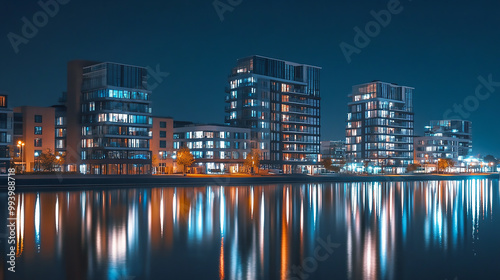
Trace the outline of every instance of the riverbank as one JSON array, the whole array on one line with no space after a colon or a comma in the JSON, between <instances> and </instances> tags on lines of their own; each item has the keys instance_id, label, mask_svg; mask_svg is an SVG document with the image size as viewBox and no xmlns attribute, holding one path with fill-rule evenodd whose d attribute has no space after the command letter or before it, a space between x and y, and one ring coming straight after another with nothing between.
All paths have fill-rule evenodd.
<instances>
[{"instance_id":1,"label":"riverbank","mask_svg":"<svg viewBox=\"0 0 500 280\"><path fill-rule=\"evenodd\" d=\"M446 180L485 179L499 179L499 173L478 173L474 174L420 174L398 175L346 175L342 174L324 175L286 175L264 176L232 175L186 175L188 176L176 175L155 176L151 175L124 175L108 176L67 174L53 175L15 175L16 189L21 190L39 189L43 190L75 188L134 187L167 186L191 186L222 185L227 186L261 184L313 183L348 182L362 182L385 181L392 182L429 180L433 181ZM0 191L5 191L7 187L6 178L0 187Z\"/></svg>"}]
</instances>

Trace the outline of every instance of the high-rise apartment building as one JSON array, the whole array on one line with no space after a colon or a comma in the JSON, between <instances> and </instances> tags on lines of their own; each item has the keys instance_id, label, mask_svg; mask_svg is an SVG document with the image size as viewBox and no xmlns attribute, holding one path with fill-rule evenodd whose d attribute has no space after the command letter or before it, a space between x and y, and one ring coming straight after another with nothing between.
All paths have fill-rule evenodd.
<instances>
[{"instance_id":1,"label":"high-rise apartment building","mask_svg":"<svg viewBox=\"0 0 500 280\"><path fill-rule=\"evenodd\" d=\"M346 153L349 170L359 170L360 166L370 166L375 173L381 172L402 173L408 165L413 162L414 115L413 110L413 96L414 88L378 81L373 82L353 86L352 92L349 97L346 132Z\"/></svg>"},{"instance_id":2,"label":"high-rise apartment building","mask_svg":"<svg viewBox=\"0 0 500 280\"><path fill-rule=\"evenodd\" d=\"M67 126L66 140L67 160L70 164L76 164L80 173L93 174L145 174L151 172L151 153L149 149L152 125L150 91L147 86L147 68L108 62L72 61L68 65L68 86L66 102L67 114L66 118Z\"/></svg>"},{"instance_id":3,"label":"high-rise apartment building","mask_svg":"<svg viewBox=\"0 0 500 280\"><path fill-rule=\"evenodd\" d=\"M313 168L317 163L320 150L320 67L302 64L276 59L259 56L252 56L238 60L229 77L229 85L226 98L226 123L232 126L251 128L252 140L256 141L254 148L259 149L261 154L261 165L268 169L280 169L287 173L296 173L313 172Z\"/></svg>"}]
</instances>

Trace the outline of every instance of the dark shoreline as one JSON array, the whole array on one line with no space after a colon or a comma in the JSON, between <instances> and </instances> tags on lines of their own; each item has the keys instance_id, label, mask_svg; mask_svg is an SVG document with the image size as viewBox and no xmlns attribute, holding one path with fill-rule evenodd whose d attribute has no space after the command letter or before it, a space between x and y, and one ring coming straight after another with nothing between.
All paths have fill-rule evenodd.
<instances>
[{"instance_id":1,"label":"dark shoreline","mask_svg":"<svg viewBox=\"0 0 500 280\"><path fill-rule=\"evenodd\" d=\"M451 175L447 174L443 175L430 174L420 175L373 175L369 176L359 175L347 175L317 176L299 175L265 176L184 176L175 175L165 176L139 175L123 176L59 175L20 175L14 176L16 184L16 190L55 190L108 188L145 187L174 186L193 186L216 185L228 186L262 184L319 183L342 182L367 182L380 181L395 182L429 180L433 181L448 180L483 179L499 179L499 173L489 173L487 174L467 174ZM7 190L6 179L0 187L0 193Z\"/></svg>"}]
</instances>

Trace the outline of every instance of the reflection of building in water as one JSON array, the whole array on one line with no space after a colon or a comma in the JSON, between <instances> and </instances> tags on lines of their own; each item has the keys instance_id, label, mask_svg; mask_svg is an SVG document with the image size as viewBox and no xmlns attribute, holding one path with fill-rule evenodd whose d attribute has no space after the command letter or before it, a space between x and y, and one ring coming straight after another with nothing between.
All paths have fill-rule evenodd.
<instances>
[{"instance_id":1,"label":"reflection of building in water","mask_svg":"<svg viewBox=\"0 0 500 280\"><path fill-rule=\"evenodd\" d=\"M479 219L487 218L491 214L493 190L491 181L483 180L472 180L470 181L452 181L430 182L426 186L419 183L387 183L385 187L378 183L353 184L337 197L336 204L345 204L346 209L348 278L364 278L397 279L397 262L396 253L404 248L411 247L416 239L423 238L427 251L431 248L438 248L442 251L450 253L463 249L470 242L474 243L478 238ZM473 228L466 228L470 221Z\"/></svg>"},{"instance_id":2,"label":"reflection of building in water","mask_svg":"<svg viewBox=\"0 0 500 280\"><path fill-rule=\"evenodd\" d=\"M109 279L132 276L152 277L158 269L155 265L159 259L172 271L179 270L178 264L186 260L179 257L189 253L214 265L205 277L224 279L294 279L294 268L303 266L303 260L313 255L318 244L317 238L327 238L321 235L328 231L332 241L342 243L340 250L309 274L324 275L345 252L348 278L398 279L401 253L416 244L425 244L428 250L438 248L448 254L462 249L479 239L479 223L492 216L494 190L492 182L487 180L471 180L421 183L342 183L327 185L310 184L275 186L221 187L217 186L46 193L18 194L18 256L28 266L46 266L47 271L60 267L55 273L63 274L58 278L79 279L93 279L103 275ZM23 270L28 279L37 277L29 270Z\"/></svg>"}]
</instances>

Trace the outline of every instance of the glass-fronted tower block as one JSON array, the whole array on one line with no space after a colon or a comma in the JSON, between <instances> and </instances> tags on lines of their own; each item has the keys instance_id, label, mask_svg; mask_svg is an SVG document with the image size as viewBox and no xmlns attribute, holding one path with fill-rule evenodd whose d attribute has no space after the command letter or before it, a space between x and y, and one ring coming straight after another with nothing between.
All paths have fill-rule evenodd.
<instances>
[{"instance_id":1,"label":"glass-fronted tower block","mask_svg":"<svg viewBox=\"0 0 500 280\"><path fill-rule=\"evenodd\" d=\"M81 160L80 171L84 173L99 174L147 174L151 172L151 153L149 149L150 145L152 122L152 114L150 97L151 93L147 86L147 69L142 67L105 62L83 67L83 75L81 91Z\"/></svg>"},{"instance_id":2,"label":"glass-fronted tower block","mask_svg":"<svg viewBox=\"0 0 500 280\"><path fill-rule=\"evenodd\" d=\"M414 113L413 108L413 96L414 88L378 81L354 86L349 97L346 131L346 154L348 162L348 168L355 169L371 167L372 172L382 172L399 173L404 172L406 167L413 162Z\"/></svg>"},{"instance_id":3,"label":"glass-fronted tower block","mask_svg":"<svg viewBox=\"0 0 500 280\"><path fill-rule=\"evenodd\" d=\"M317 163L320 150L320 67L313 66L259 56L253 56L239 59L228 80L229 86L226 91L226 117L225 121L228 125L250 128L252 129L252 139L255 143L253 148L260 149L262 167L268 169L277 169L282 170L286 173L313 173L313 168Z\"/></svg>"}]
</instances>

